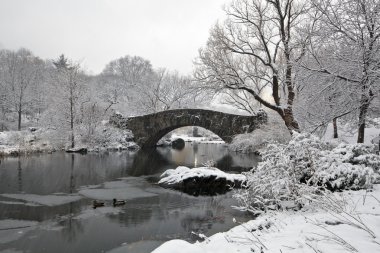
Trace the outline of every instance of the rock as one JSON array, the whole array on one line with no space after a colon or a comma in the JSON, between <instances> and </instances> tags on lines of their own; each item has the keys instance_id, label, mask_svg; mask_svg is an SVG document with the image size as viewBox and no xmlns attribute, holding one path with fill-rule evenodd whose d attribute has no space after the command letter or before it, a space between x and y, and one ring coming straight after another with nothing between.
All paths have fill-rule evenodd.
<instances>
[{"instance_id":1,"label":"rock","mask_svg":"<svg viewBox=\"0 0 380 253\"><path fill-rule=\"evenodd\" d=\"M11 150L9 153L10 156L19 156L20 155L20 151L18 150Z\"/></svg>"},{"instance_id":2,"label":"rock","mask_svg":"<svg viewBox=\"0 0 380 253\"><path fill-rule=\"evenodd\" d=\"M28 128L30 132L34 132L38 130L38 128L34 127L30 127Z\"/></svg>"},{"instance_id":3,"label":"rock","mask_svg":"<svg viewBox=\"0 0 380 253\"><path fill-rule=\"evenodd\" d=\"M175 149L182 150L185 146L185 141L183 139L179 138L177 139L176 139L173 141L172 141L171 145L173 149Z\"/></svg>"},{"instance_id":4,"label":"rock","mask_svg":"<svg viewBox=\"0 0 380 253\"><path fill-rule=\"evenodd\" d=\"M68 153L77 153L86 154L88 150L87 147L74 147L76 148L72 148L66 149L67 154Z\"/></svg>"},{"instance_id":5,"label":"rock","mask_svg":"<svg viewBox=\"0 0 380 253\"><path fill-rule=\"evenodd\" d=\"M129 143L128 147L127 148L127 149L133 151L141 149L140 148L136 143L133 142Z\"/></svg>"},{"instance_id":6,"label":"rock","mask_svg":"<svg viewBox=\"0 0 380 253\"><path fill-rule=\"evenodd\" d=\"M160 139L156 145L158 147L166 147L171 145L171 141L169 140L165 140L161 139L161 141Z\"/></svg>"},{"instance_id":7,"label":"rock","mask_svg":"<svg viewBox=\"0 0 380 253\"><path fill-rule=\"evenodd\" d=\"M126 142L133 142L134 141L134 137L132 136L126 136L125 139Z\"/></svg>"},{"instance_id":8,"label":"rock","mask_svg":"<svg viewBox=\"0 0 380 253\"><path fill-rule=\"evenodd\" d=\"M201 195L212 195L221 194L225 193L233 188L239 188L243 185L246 180L246 176L239 174L229 174L222 171L216 168L210 168L206 167L198 168L191 169L183 166L179 166L176 170L169 170L165 171L162 175L162 179L157 183L161 186L165 188L169 188L182 191L188 194L196 196Z\"/></svg>"}]
</instances>

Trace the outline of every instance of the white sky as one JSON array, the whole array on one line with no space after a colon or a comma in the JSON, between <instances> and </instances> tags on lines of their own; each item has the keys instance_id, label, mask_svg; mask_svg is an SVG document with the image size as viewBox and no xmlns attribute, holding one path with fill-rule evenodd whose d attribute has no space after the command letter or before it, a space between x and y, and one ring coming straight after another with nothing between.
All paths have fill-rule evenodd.
<instances>
[{"instance_id":1,"label":"white sky","mask_svg":"<svg viewBox=\"0 0 380 253\"><path fill-rule=\"evenodd\" d=\"M9 49L28 48L36 55L45 59L54 59L63 53L73 60L82 62L87 71L98 74L108 62L126 55L138 55L150 60L154 67L166 67L172 70L178 70L184 74L192 72L192 62L198 53L198 49L206 43L210 29L218 19L223 19L222 6L229 0L0 0L0 47Z\"/></svg>"}]
</instances>

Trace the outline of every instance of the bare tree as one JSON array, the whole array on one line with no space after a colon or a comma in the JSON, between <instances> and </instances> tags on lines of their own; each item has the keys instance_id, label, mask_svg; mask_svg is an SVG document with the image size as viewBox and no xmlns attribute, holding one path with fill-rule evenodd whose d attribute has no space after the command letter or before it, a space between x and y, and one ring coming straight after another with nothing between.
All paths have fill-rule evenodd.
<instances>
[{"instance_id":1,"label":"bare tree","mask_svg":"<svg viewBox=\"0 0 380 253\"><path fill-rule=\"evenodd\" d=\"M137 102L144 108L146 112L154 112L173 109L189 107L195 107L197 103L200 104L200 98L204 98L204 97L189 76L184 76L175 71L171 72L165 69L160 69L155 71L155 74L151 80L150 87L149 89L144 89L140 91L143 95L145 99L141 99Z\"/></svg>"},{"instance_id":2,"label":"bare tree","mask_svg":"<svg viewBox=\"0 0 380 253\"><path fill-rule=\"evenodd\" d=\"M297 89L297 85L294 81L294 65L303 55L307 38L301 38L297 32L303 21L304 16L308 8L305 1L289 0L234 0L226 10L228 18L223 25L217 24L212 30L206 47L200 50L195 76L201 82L207 87L211 87L218 90L228 89L245 91L254 99L264 106L277 112L282 118L289 131L299 131L300 127L294 116L293 107ZM266 87L272 90L271 99L266 98L258 92Z\"/></svg>"},{"instance_id":3,"label":"bare tree","mask_svg":"<svg viewBox=\"0 0 380 253\"><path fill-rule=\"evenodd\" d=\"M231 105L240 110L248 113L254 115L257 111L257 109L262 106L261 105L257 100L253 100L250 94L247 92L243 90L225 90L227 91L223 92L221 100L221 104ZM262 92L258 92L259 95Z\"/></svg>"}]
</instances>

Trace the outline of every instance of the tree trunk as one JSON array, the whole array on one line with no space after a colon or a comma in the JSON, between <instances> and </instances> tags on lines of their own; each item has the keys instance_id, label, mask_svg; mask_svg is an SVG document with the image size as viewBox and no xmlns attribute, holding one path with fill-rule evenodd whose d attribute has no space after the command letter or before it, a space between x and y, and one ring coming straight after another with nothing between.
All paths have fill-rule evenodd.
<instances>
[{"instance_id":1,"label":"tree trunk","mask_svg":"<svg viewBox=\"0 0 380 253\"><path fill-rule=\"evenodd\" d=\"M1 121L2 125L1 123L1 132L3 132L5 128L4 124L5 120L5 109L3 103L2 105L2 109L1 113L2 112L1 116L2 116Z\"/></svg>"},{"instance_id":2,"label":"tree trunk","mask_svg":"<svg viewBox=\"0 0 380 253\"><path fill-rule=\"evenodd\" d=\"M291 136L293 131L300 132L300 128L298 123L294 117L293 113L292 108L287 108L283 110L283 114L280 113L280 114L284 121L287 128L290 132Z\"/></svg>"},{"instance_id":3,"label":"tree trunk","mask_svg":"<svg viewBox=\"0 0 380 253\"><path fill-rule=\"evenodd\" d=\"M338 131L337 122L337 118L334 118L333 121L333 131L334 129L333 137L334 139L338 138Z\"/></svg>"},{"instance_id":4,"label":"tree trunk","mask_svg":"<svg viewBox=\"0 0 380 253\"><path fill-rule=\"evenodd\" d=\"M19 104L18 117L18 131L22 130L21 129L22 114L21 104L20 106Z\"/></svg>"},{"instance_id":5,"label":"tree trunk","mask_svg":"<svg viewBox=\"0 0 380 253\"><path fill-rule=\"evenodd\" d=\"M359 121L358 136L357 143L364 143L365 125L366 127L365 121L367 116L368 110L373 94L371 90L369 90L367 94L363 92L362 97L361 95L361 100L359 115ZM366 86L364 86L363 91L365 90Z\"/></svg>"},{"instance_id":6,"label":"tree trunk","mask_svg":"<svg viewBox=\"0 0 380 253\"><path fill-rule=\"evenodd\" d=\"M360 107L359 117L359 121L358 136L357 143L364 143L365 125L365 121L368 109L368 103L363 103Z\"/></svg>"},{"instance_id":7,"label":"tree trunk","mask_svg":"<svg viewBox=\"0 0 380 253\"><path fill-rule=\"evenodd\" d=\"M70 98L70 120L71 136L71 148L74 148L75 146L74 128L74 111L73 98Z\"/></svg>"}]
</instances>

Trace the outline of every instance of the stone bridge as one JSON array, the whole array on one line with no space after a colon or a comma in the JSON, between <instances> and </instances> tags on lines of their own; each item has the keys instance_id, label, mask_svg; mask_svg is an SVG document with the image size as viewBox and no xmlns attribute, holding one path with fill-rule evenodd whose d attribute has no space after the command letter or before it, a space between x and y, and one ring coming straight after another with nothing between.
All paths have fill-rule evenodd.
<instances>
[{"instance_id":1,"label":"stone bridge","mask_svg":"<svg viewBox=\"0 0 380 253\"><path fill-rule=\"evenodd\" d=\"M141 148L154 147L159 140L168 133L178 128L188 126L198 126L211 131L217 135L227 143L231 142L234 136L238 134L251 132L263 124L267 122L267 114L263 111L258 111L256 115L252 116L246 116L230 114L209 110L197 109L175 109L141 116L125 118L119 114L112 115L110 119L111 124L123 129L129 129L133 132L135 141Z\"/></svg>"}]
</instances>

